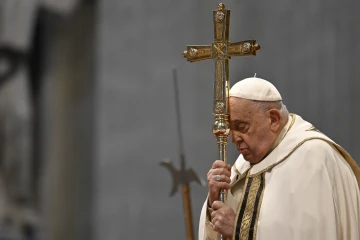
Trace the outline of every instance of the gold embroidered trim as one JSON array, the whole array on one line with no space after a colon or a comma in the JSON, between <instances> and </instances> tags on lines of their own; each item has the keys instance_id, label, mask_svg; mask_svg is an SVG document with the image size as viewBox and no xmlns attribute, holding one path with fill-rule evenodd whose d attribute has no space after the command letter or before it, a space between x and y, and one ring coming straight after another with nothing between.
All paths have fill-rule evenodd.
<instances>
[{"instance_id":1,"label":"gold embroidered trim","mask_svg":"<svg viewBox=\"0 0 360 240\"><path fill-rule=\"evenodd\" d=\"M241 174L240 172L236 167L235 163L233 166L235 171L239 176L238 180L235 181L230 185L237 183L236 182L241 179L242 179L242 175L246 174L246 170L247 171L252 167L250 167L243 172L245 173ZM292 119L291 122L291 123L285 134L283 138L285 138L286 135L292 127L293 126L296 119L296 115L291 113L288 115L290 115Z\"/></svg>"},{"instance_id":2,"label":"gold embroidered trim","mask_svg":"<svg viewBox=\"0 0 360 240\"><path fill-rule=\"evenodd\" d=\"M315 129L315 125L314 127L313 125L308 129L304 131L315 131L319 133L323 133L320 131L316 128Z\"/></svg>"},{"instance_id":3,"label":"gold embroidered trim","mask_svg":"<svg viewBox=\"0 0 360 240\"><path fill-rule=\"evenodd\" d=\"M253 215L254 215L255 207L256 196L261 184L261 175L260 175L253 177L253 179L250 188L248 197L245 208L244 215L241 221L240 234L240 235L239 239L244 240L245 240L249 239L249 235L250 227Z\"/></svg>"},{"instance_id":4,"label":"gold embroidered trim","mask_svg":"<svg viewBox=\"0 0 360 240\"><path fill-rule=\"evenodd\" d=\"M248 172L244 186L243 192L241 198L241 199L236 212L236 216L233 228L233 233L232 240L235 240L235 236L236 232L237 221L239 217L240 210L244 200L245 193L249 178L248 176L249 176L250 171L248 171Z\"/></svg>"},{"instance_id":5,"label":"gold embroidered trim","mask_svg":"<svg viewBox=\"0 0 360 240\"><path fill-rule=\"evenodd\" d=\"M237 169L235 165L234 164L234 169L236 173L240 176L241 174L238 169Z\"/></svg>"},{"instance_id":6,"label":"gold embroidered trim","mask_svg":"<svg viewBox=\"0 0 360 240\"><path fill-rule=\"evenodd\" d=\"M292 113L288 114L291 116L292 120L292 121L283 138L285 138L286 135L292 127L293 126L296 119L296 115Z\"/></svg>"},{"instance_id":7,"label":"gold embroidered trim","mask_svg":"<svg viewBox=\"0 0 360 240\"><path fill-rule=\"evenodd\" d=\"M265 190L266 185L265 176L265 172L263 175L264 180L263 185L263 187L260 198L257 211L256 216L254 230L254 235L253 240L256 240L258 225L258 221L260 213L260 210L262 202L263 197Z\"/></svg>"},{"instance_id":8,"label":"gold embroidered trim","mask_svg":"<svg viewBox=\"0 0 360 240\"><path fill-rule=\"evenodd\" d=\"M242 197L236 213L236 220L234 225L233 240L237 239L236 238L236 228L238 224L238 221L241 221L240 226L240 234L239 239L244 240L248 240L250 236L250 229L252 221L254 221L254 229L252 233L253 238L251 239L256 240L256 235L258 224L258 220L262 201L265 188L265 178L264 174L253 177L247 176ZM243 204L244 204L244 199L249 179L252 178L252 180L247 198L246 200L245 207L242 219L239 219L239 215ZM257 195L261 186L262 182L262 178L264 178L260 196L257 208L255 208L256 201L257 199Z\"/></svg>"},{"instance_id":9,"label":"gold embroidered trim","mask_svg":"<svg viewBox=\"0 0 360 240\"><path fill-rule=\"evenodd\" d=\"M349 165L351 168L356 178L356 179L360 190L360 168L356 162L348 152L339 145L328 140L324 140L336 148L337 150L343 157Z\"/></svg>"},{"instance_id":10,"label":"gold embroidered trim","mask_svg":"<svg viewBox=\"0 0 360 240\"><path fill-rule=\"evenodd\" d=\"M245 170L243 174L242 174L237 170L235 166L234 166L236 170L235 170L239 175L238 179L234 179L236 180L234 181L230 184L230 189L234 187L235 184L245 177L245 176L248 172L251 167L249 167Z\"/></svg>"},{"instance_id":11,"label":"gold embroidered trim","mask_svg":"<svg viewBox=\"0 0 360 240\"><path fill-rule=\"evenodd\" d=\"M327 139L319 137L310 137L305 139L296 145L287 155L277 162L271 165L264 169L259 172L249 176L252 177L253 177L261 174L269 170L282 162L287 158L299 147L304 143L307 141L315 139L317 139L325 141L329 143L329 141ZM332 142L331 144L333 144Z\"/></svg>"}]
</instances>

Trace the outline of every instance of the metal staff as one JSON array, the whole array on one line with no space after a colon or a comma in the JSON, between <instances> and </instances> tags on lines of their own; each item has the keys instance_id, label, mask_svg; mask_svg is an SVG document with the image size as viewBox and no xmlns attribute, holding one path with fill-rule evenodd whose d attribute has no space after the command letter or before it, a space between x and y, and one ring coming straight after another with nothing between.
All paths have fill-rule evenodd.
<instances>
[{"instance_id":1,"label":"metal staff","mask_svg":"<svg viewBox=\"0 0 360 240\"><path fill-rule=\"evenodd\" d=\"M233 56L247 56L256 55L256 51L260 49L260 47L256 42L256 40L249 40L231 43L229 39L230 10L226 9L224 4L220 3L217 10L213 11L214 37L214 42L210 45L189 45L183 53L183 55L188 61L192 62L210 59L214 59L215 65L214 99L213 102L213 111L215 119L213 126L212 133L216 136L219 153L219 160L226 162L226 148L230 131L229 120L229 60ZM226 196L226 190L221 190L219 198L222 202L225 202ZM220 239L222 240L225 238L221 235Z\"/></svg>"},{"instance_id":2,"label":"metal staff","mask_svg":"<svg viewBox=\"0 0 360 240\"><path fill-rule=\"evenodd\" d=\"M206 182L198 176L192 169L186 169L185 164L185 159L183 143L181 123L180 112L180 108L178 92L177 79L177 74L176 69L173 69L173 75L175 95L175 102L177 122L177 126L179 142L180 157L180 161L181 165L180 171L175 169L171 162L166 161L159 163L163 166L169 169L169 170L172 175L173 185L172 189L170 193L170 197L174 195L178 190L178 186L182 184L182 191L184 212L187 237L188 240L194 240L194 235L192 219L191 201L190 194L190 182L195 181L204 186Z\"/></svg>"}]
</instances>

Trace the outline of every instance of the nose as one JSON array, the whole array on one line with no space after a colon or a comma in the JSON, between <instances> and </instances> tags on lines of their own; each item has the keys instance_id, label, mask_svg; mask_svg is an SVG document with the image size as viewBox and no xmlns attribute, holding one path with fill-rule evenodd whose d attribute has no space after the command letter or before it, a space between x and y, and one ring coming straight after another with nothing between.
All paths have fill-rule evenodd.
<instances>
[{"instance_id":1,"label":"nose","mask_svg":"<svg viewBox=\"0 0 360 240\"><path fill-rule=\"evenodd\" d=\"M240 132L235 131L231 131L232 143L237 143L235 142L243 141L242 137Z\"/></svg>"}]
</instances>

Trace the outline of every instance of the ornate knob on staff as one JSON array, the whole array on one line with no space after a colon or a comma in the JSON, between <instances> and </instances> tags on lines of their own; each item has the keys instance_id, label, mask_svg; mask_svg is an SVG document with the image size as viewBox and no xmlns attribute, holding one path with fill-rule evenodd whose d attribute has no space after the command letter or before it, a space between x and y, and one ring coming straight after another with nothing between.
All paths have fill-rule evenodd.
<instances>
[{"instance_id":1,"label":"ornate knob on staff","mask_svg":"<svg viewBox=\"0 0 360 240\"><path fill-rule=\"evenodd\" d=\"M228 140L228 136L230 132L229 119L229 60L233 56L255 56L260 47L256 42L256 40L249 40L231 43L229 39L230 10L226 9L224 3L219 3L217 10L213 11L214 37L214 42L210 45L189 45L183 53L183 55L188 61L192 62L210 59L214 59L215 65L214 99L213 102L213 111L215 119L213 126L213 133L216 137L219 150L219 160L226 162L226 147ZM226 194L225 190L221 190L219 198L223 203L226 198ZM222 235L220 239L224 239Z\"/></svg>"}]
</instances>

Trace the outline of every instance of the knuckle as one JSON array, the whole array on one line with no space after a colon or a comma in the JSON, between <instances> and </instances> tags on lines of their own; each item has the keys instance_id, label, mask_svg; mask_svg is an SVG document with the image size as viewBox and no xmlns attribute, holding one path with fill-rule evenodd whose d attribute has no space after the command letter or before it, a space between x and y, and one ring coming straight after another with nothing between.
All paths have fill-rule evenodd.
<instances>
[{"instance_id":1,"label":"knuckle","mask_svg":"<svg viewBox=\"0 0 360 240\"><path fill-rule=\"evenodd\" d=\"M214 187L213 187L211 188L210 189L210 193L215 195L218 194L219 190L218 192L218 188Z\"/></svg>"},{"instance_id":2,"label":"knuckle","mask_svg":"<svg viewBox=\"0 0 360 240\"><path fill-rule=\"evenodd\" d=\"M227 165L221 160L216 160L213 165L218 167L222 167Z\"/></svg>"},{"instance_id":3,"label":"knuckle","mask_svg":"<svg viewBox=\"0 0 360 240\"><path fill-rule=\"evenodd\" d=\"M221 184L220 183L217 187L217 190L220 191L220 190L225 188L225 185Z\"/></svg>"},{"instance_id":4,"label":"knuckle","mask_svg":"<svg viewBox=\"0 0 360 240\"><path fill-rule=\"evenodd\" d=\"M232 209L229 207L228 207L225 209L226 213L227 214L228 214L232 213Z\"/></svg>"},{"instance_id":5,"label":"knuckle","mask_svg":"<svg viewBox=\"0 0 360 240\"><path fill-rule=\"evenodd\" d=\"M227 169L223 168L223 174L228 177L230 177L231 174Z\"/></svg>"},{"instance_id":6,"label":"knuckle","mask_svg":"<svg viewBox=\"0 0 360 240\"><path fill-rule=\"evenodd\" d=\"M219 186L221 183L221 188L224 188L229 186L230 185L226 182L221 182L220 184L219 182Z\"/></svg>"},{"instance_id":7,"label":"knuckle","mask_svg":"<svg viewBox=\"0 0 360 240\"><path fill-rule=\"evenodd\" d=\"M214 224L213 222L213 230L217 231L218 229L216 221Z\"/></svg>"}]
</instances>

